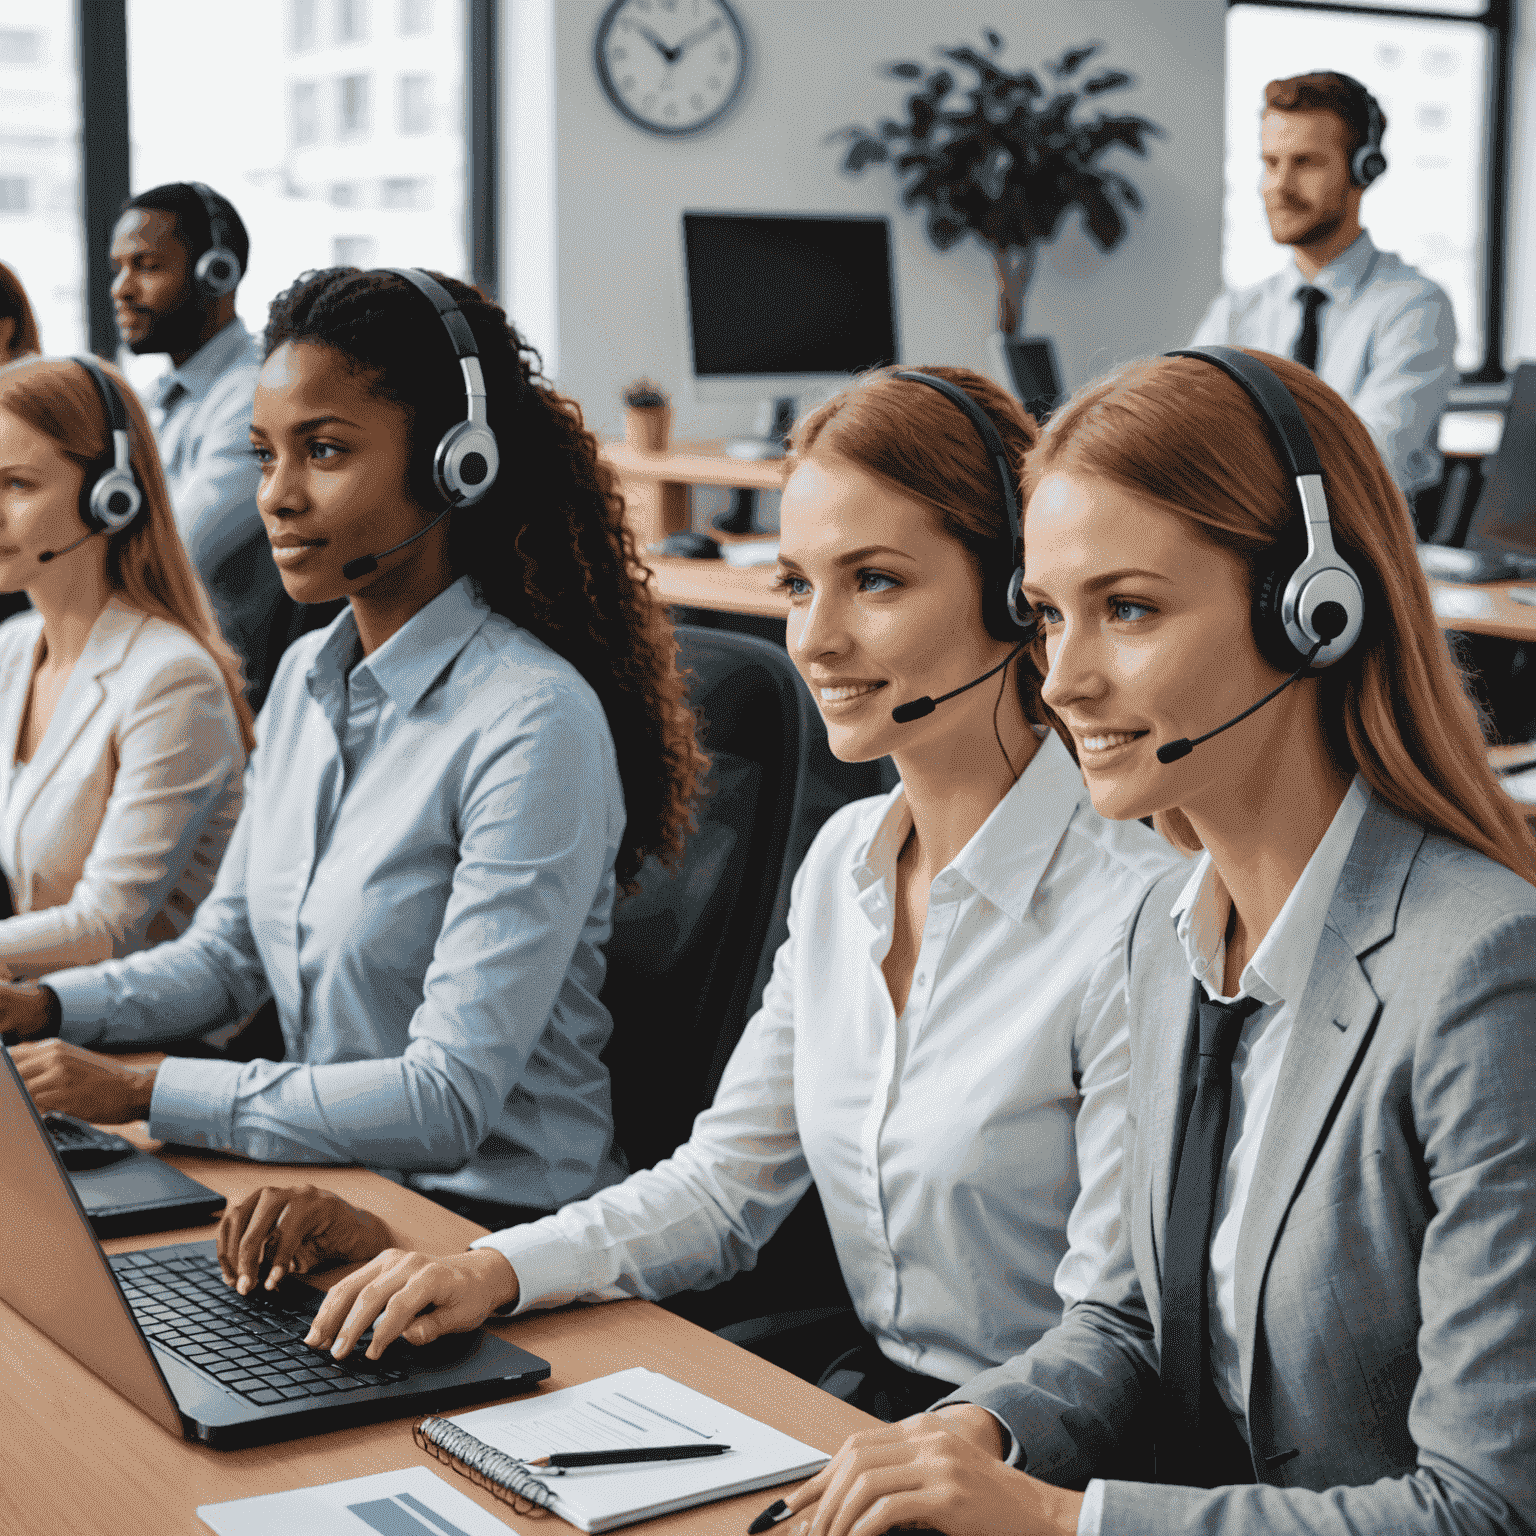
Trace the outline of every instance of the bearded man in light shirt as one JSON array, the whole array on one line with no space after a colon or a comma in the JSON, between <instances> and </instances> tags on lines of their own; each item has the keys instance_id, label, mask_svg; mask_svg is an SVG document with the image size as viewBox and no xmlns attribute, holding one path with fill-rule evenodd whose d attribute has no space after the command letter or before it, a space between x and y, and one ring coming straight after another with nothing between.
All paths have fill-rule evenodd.
<instances>
[{"instance_id":1,"label":"bearded man in light shirt","mask_svg":"<svg viewBox=\"0 0 1536 1536\"><path fill-rule=\"evenodd\" d=\"M1300 361L1346 398L1367 428L1408 501L1440 480L1441 460L1437 444L1439 421L1455 379L1456 326L1451 303L1443 289L1394 254L1379 250L1360 222L1364 191L1387 170L1381 144L1387 117L1362 83L1338 72L1320 71L1268 83L1261 123L1261 194L1274 241L1293 249L1293 260L1263 282L1217 295L1191 343L1255 347Z\"/></svg>"}]
</instances>

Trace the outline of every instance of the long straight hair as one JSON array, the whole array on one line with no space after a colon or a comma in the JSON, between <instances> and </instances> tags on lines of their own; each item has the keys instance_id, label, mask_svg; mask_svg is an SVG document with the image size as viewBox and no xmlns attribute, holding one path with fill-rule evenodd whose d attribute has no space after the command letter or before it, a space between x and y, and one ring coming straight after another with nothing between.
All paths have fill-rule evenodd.
<instances>
[{"instance_id":1,"label":"long straight hair","mask_svg":"<svg viewBox=\"0 0 1536 1536\"><path fill-rule=\"evenodd\" d=\"M1358 574L1365 592L1365 621L1361 637L1345 658L1320 674L1318 701L1325 738L1342 769L1359 772L1379 799L1422 826L1445 833L1536 884L1536 836L1488 767L1480 714L1432 607L1428 585L1416 556L1410 514L1367 430L1346 402L1310 370L1284 357L1251 353L1276 373L1298 403L1320 455L1335 546ZM1187 521L1197 535L1240 556L1252 571L1278 545L1300 557L1305 541L1294 493L1258 414L1240 386L1210 364L1192 358L1160 358L1135 362L1078 392L1051 421L1025 466L1028 491L1056 471L1105 479ZM1175 811L1158 814L1158 830L1185 852L1202 846L1186 817ZM1053 721L1071 751L1070 733Z\"/></svg>"},{"instance_id":2,"label":"long straight hair","mask_svg":"<svg viewBox=\"0 0 1536 1536\"><path fill-rule=\"evenodd\" d=\"M172 514L170 499L149 421L136 394L112 364L100 362L120 393L128 422L131 466L143 494L143 508L127 527L107 536L106 569L108 584L133 609L179 626L208 652L223 676L247 752L254 746L252 714L243 694L240 663L219 630L209 599L185 549ZM69 358L23 358L0 369L0 406L46 436L88 476L112 460L110 434L100 398L84 367Z\"/></svg>"}]
</instances>

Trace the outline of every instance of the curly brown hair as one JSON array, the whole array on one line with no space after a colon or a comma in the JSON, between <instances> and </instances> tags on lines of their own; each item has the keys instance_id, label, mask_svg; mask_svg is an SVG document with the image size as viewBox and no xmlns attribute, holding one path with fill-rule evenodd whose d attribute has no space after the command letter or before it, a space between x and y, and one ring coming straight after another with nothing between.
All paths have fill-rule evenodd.
<instances>
[{"instance_id":1,"label":"curly brown hair","mask_svg":"<svg viewBox=\"0 0 1536 1536\"><path fill-rule=\"evenodd\" d=\"M622 889L628 891L648 855L674 866L681 856L707 760L698 744L671 626L639 558L616 485L576 402L560 394L542 377L539 356L519 335L501 308L462 282L433 272L459 305L477 343L501 465L496 485L471 511L450 519L449 554L454 572L469 575L487 606L537 636L573 665L599 696L615 743L628 821L615 869ZM432 478L432 455L444 431L464 416L464 384L441 321L414 286L392 272L338 268L307 273L272 301L265 337L266 356L285 343L322 344L341 354L377 395L404 406L411 423L409 491L425 510L442 506Z\"/></svg>"}]
</instances>

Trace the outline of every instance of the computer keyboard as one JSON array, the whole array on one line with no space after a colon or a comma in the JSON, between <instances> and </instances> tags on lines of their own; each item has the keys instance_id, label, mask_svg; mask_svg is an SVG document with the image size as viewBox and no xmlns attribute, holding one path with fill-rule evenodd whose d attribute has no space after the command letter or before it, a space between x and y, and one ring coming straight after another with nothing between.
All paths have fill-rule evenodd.
<instances>
[{"instance_id":1,"label":"computer keyboard","mask_svg":"<svg viewBox=\"0 0 1536 1536\"><path fill-rule=\"evenodd\" d=\"M117 1255L110 1260L125 1295L147 1338L252 1402L267 1405L300 1398L321 1398L406 1379L410 1373L393 1364L362 1359L371 1331L341 1363L302 1342L322 1298L319 1293L298 1282L286 1283L272 1294L261 1289L244 1298L223 1283L217 1260L201 1253L177 1253L174 1249Z\"/></svg>"}]
</instances>

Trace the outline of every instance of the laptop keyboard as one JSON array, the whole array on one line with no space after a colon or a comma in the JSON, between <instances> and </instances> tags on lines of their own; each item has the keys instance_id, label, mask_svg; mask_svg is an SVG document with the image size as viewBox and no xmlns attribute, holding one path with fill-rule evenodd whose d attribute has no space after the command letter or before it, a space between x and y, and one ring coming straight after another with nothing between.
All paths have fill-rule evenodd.
<instances>
[{"instance_id":1,"label":"laptop keyboard","mask_svg":"<svg viewBox=\"0 0 1536 1536\"><path fill-rule=\"evenodd\" d=\"M202 1371L251 1402L265 1406L311 1398L318 1399L406 1379L409 1373L394 1366L360 1359L368 1334L344 1363L302 1343L319 1303L319 1294L306 1287L301 1298L288 1288L241 1297L223 1282L216 1258L170 1250L118 1254L110 1261L124 1293L145 1335L156 1345Z\"/></svg>"}]
</instances>

